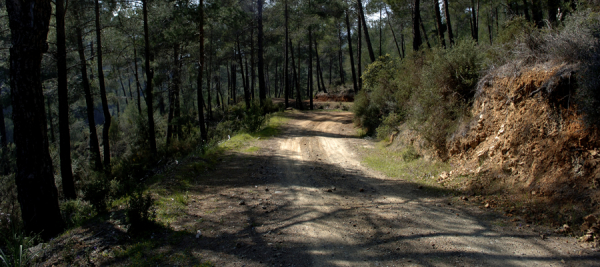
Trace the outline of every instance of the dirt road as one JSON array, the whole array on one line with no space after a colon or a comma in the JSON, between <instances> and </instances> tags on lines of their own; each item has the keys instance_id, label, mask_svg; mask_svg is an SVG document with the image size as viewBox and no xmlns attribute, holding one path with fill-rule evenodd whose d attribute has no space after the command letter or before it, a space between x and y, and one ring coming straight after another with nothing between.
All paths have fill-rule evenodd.
<instances>
[{"instance_id":1,"label":"dirt road","mask_svg":"<svg viewBox=\"0 0 600 267\"><path fill-rule=\"evenodd\" d=\"M204 227L209 230L203 240L199 242L201 254L220 266L479 266L600 266L598 255L579 246L574 238L555 236L542 227L515 224L497 214L476 207L450 203L449 198L429 195L414 184L389 178L363 167L356 148L373 146L372 141L356 138L351 119L352 113L309 112L288 114L290 119L281 136L260 142L259 152L232 155L228 159L236 164L224 163L212 177L219 177L218 182L205 184L207 199L215 198L214 203L192 205L189 211L205 218L208 222L219 219L228 222ZM201 210L212 209L218 210L215 214L202 214Z\"/></svg>"}]
</instances>

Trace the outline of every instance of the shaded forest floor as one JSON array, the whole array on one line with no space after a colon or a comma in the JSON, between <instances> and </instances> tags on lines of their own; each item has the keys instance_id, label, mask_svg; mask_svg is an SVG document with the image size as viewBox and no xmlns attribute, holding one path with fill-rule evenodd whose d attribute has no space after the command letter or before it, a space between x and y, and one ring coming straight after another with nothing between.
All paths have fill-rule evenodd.
<instances>
[{"instance_id":1,"label":"shaded forest floor","mask_svg":"<svg viewBox=\"0 0 600 267\"><path fill-rule=\"evenodd\" d=\"M103 265L140 266L417 266L600 266L599 253L578 245L575 238L555 235L551 229L537 225L528 225L460 198L461 192L420 184L408 179L390 178L363 165L363 161L377 150L373 141L359 138L349 112L311 112L285 111L279 135L267 138L232 138L220 145L228 148L210 161L189 157L174 164L163 173L154 177L149 190L157 204L157 227L143 235L128 235L123 204L113 203L113 212L70 231L54 240L41 252L38 266L92 266Z\"/></svg>"}]
</instances>

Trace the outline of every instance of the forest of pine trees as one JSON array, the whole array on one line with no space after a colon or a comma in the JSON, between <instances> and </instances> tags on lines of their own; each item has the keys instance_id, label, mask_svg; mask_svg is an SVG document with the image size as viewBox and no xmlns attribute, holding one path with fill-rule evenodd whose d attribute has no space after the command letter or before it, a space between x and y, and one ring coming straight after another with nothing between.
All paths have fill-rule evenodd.
<instances>
[{"instance_id":1,"label":"forest of pine trees","mask_svg":"<svg viewBox=\"0 0 600 267\"><path fill-rule=\"evenodd\" d=\"M257 113L261 116L278 108L271 99L281 98L285 108L295 103L296 108L313 109L313 97L320 92L335 92L349 88L357 94L363 89L363 75L369 65L387 56L402 59L424 50L437 48L450 49L462 40L472 40L479 46L492 46L497 42L506 23L516 18L522 18L540 28L556 27L575 10L598 6L594 1L556 0L297 0L79 0L8 0L0 2L0 171L4 193L0 207L3 212L15 215L26 233L41 233L42 238L49 239L64 231L66 223L60 215L59 202L81 198L100 206L110 180L141 176L164 158L200 147L204 149L226 137L228 133L249 126L239 125L240 114ZM309 106L303 106L303 100L308 100Z\"/></svg>"}]
</instances>

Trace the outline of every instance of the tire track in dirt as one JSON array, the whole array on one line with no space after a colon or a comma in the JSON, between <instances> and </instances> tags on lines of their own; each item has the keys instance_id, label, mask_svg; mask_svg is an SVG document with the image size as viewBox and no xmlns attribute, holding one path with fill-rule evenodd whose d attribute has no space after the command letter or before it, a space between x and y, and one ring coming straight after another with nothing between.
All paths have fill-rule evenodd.
<instances>
[{"instance_id":1,"label":"tire track in dirt","mask_svg":"<svg viewBox=\"0 0 600 267\"><path fill-rule=\"evenodd\" d=\"M547 240L540 239L539 234L524 227L513 228L494 225L489 220L498 218L475 208L449 206L447 198L427 196L411 184L403 181L390 179L361 165L360 158L353 146L367 144L365 140L355 138L351 122L352 113L316 113L294 113L283 134L274 140L279 148L275 153L274 168L281 171L280 190L275 199L284 203L279 211L279 220L272 225L283 234L286 243L310 256L297 263L301 266L511 266L563 266L568 258L568 265L600 266L594 256L574 255L579 251L577 246L564 244L567 239L558 237Z\"/></svg>"}]
</instances>

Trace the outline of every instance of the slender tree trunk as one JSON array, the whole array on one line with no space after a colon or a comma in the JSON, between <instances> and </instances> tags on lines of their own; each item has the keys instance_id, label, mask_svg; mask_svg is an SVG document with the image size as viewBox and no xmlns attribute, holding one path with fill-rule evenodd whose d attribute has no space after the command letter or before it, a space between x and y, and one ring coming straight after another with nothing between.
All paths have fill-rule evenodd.
<instances>
[{"instance_id":1,"label":"slender tree trunk","mask_svg":"<svg viewBox=\"0 0 600 267\"><path fill-rule=\"evenodd\" d=\"M58 78L57 86L59 105L59 122L60 144L60 165L62 181L63 192L65 199L74 199L77 197L75 189L71 163L71 154L69 118L69 107L68 94L67 73L66 50L65 17L65 11L64 0L56 0L55 3L56 8L55 13L56 24L57 60L57 70Z\"/></svg>"},{"instance_id":2,"label":"slender tree trunk","mask_svg":"<svg viewBox=\"0 0 600 267\"><path fill-rule=\"evenodd\" d=\"M264 46L263 19L262 14L263 10L264 0L258 0L258 41L257 39L258 45L258 72L259 92L259 96L260 104L264 106L264 101L266 100L266 96L264 62Z\"/></svg>"},{"instance_id":3,"label":"slender tree trunk","mask_svg":"<svg viewBox=\"0 0 600 267\"><path fill-rule=\"evenodd\" d=\"M447 48L446 47L445 39L442 27L441 13L440 11L439 2L438 0L434 0L433 2L435 11L436 22L437 26L438 36L440 42L443 48Z\"/></svg>"},{"instance_id":4,"label":"slender tree trunk","mask_svg":"<svg viewBox=\"0 0 600 267\"><path fill-rule=\"evenodd\" d=\"M345 82L344 72L343 67L343 63L342 44L343 40L342 39L342 35L341 31L342 31L341 27L342 27L340 23L338 31L338 43L339 41L338 56L339 69L340 79L340 85L343 85Z\"/></svg>"},{"instance_id":5,"label":"slender tree trunk","mask_svg":"<svg viewBox=\"0 0 600 267\"><path fill-rule=\"evenodd\" d=\"M251 105L251 99L247 81L247 74L245 77L243 65L243 60L242 53L240 47L239 36L237 40L237 45L239 58L241 75L242 75L242 80L244 92L244 98L246 106L246 109L250 109ZM248 67L246 61L246 72Z\"/></svg>"},{"instance_id":6,"label":"slender tree trunk","mask_svg":"<svg viewBox=\"0 0 600 267\"><path fill-rule=\"evenodd\" d=\"M232 93L232 97L233 105L236 105L237 103L237 74L236 65L232 63L231 69L232 79L232 83L231 87Z\"/></svg>"},{"instance_id":7,"label":"slender tree trunk","mask_svg":"<svg viewBox=\"0 0 600 267\"><path fill-rule=\"evenodd\" d=\"M297 108L301 110L303 109L301 99L300 90L300 86L298 74L296 70L295 63L295 62L292 39L291 41L291 38L289 42L291 53L292 66L293 74L291 74L295 77L296 93L296 104L295 102L296 108Z\"/></svg>"},{"instance_id":8,"label":"slender tree trunk","mask_svg":"<svg viewBox=\"0 0 600 267\"><path fill-rule=\"evenodd\" d=\"M330 88L332 84L332 74L333 58L333 53L330 52L329 71L329 84Z\"/></svg>"},{"instance_id":9,"label":"slender tree trunk","mask_svg":"<svg viewBox=\"0 0 600 267\"><path fill-rule=\"evenodd\" d=\"M252 28L251 32L250 45L251 43L250 54L250 74L251 78L250 87L249 85L250 90L251 100L255 99L255 81L256 76L255 69L254 64L255 66L254 51L254 40L253 36L254 32L254 28ZM248 64L247 62L246 60L246 64Z\"/></svg>"},{"instance_id":10,"label":"slender tree trunk","mask_svg":"<svg viewBox=\"0 0 600 267\"><path fill-rule=\"evenodd\" d=\"M285 59L284 80L284 86L285 108L289 107L289 92L290 90L289 85L289 42L290 44L289 35L289 18L288 5L287 0L285 0Z\"/></svg>"},{"instance_id":11,"label":"slender tree trunk","mask_svg":"<svg viewBox=\"0 0 600 267\"><path fill-rule=\"evenodd\" d=\"M431 50L431 45L429 41L427 32L425 28L424 29L424 24L421 17L418 19L420 19L420 23L419 23L421 27L421 29L423 33L423 35L425 39L426 43L429 49L430 48Z\"/></svg>"},{"instance_id":12,"label":"slender tree trunk","mask_svg":"<svg viewBox=\"0 0 600 267\"><path fill-rule=\"evenodd\" d=\"M551 25L554 25L556 23L557 19L559 4L559 0L548 0L547 4L548 8L548 21L549 21Z\"/></svg>"},{"instance_id":13,"label":"slender tree trunk","mask_svg":"<svg viewBox=\"0 0 600 267\"><path fill-rule=\"evenodd\" d=\"M443 0L444 2L444 8L445 16L447 27L448 34L450 45L453 45L454 43L454 38L452 30L451 22L450 17L449 5L448 2L450 0Z\"/></svg>"},{"instance_id":14,"label":"slender tree trunk","mask_svg":"<svg viewBox=\"0 0 600 267\"><path fill-rule=\"evenodd\" d=\"M128 104L128 98L124 85L121 73L119 68L116 68L114 65L113 67L113 71L115 71L119 77L119 80L122 90L126 104L127 106Z\"/></svg>"},{"instance_id":15,"label":"slender tree trunk","mask_svg":"<svg viewBox=\"0 0 600 267\"><path fill-rule=\"evenodd\" d=\"M150 44L149 39L148 20L147 16L148 10L147 4L148 0L142 0L143 6L143 20L144 30L145 52L145 66L147 79L146 86L146 95L147 111L149 130L149 137L150 149L153 156L157 157L157 152L155 132L155 125L153 113L154 113L153 106L153 77L154 71L150 67ZM202 3L202 0L199 1Z\"/></svg>"},{"instance_id":16,"label":"slender tree trunk","mask_svg":"<svg viewBox=\"0 0 600 267\"><path fill-rule=\"evenodd\" d=\"M370 58L372 62L375 62L376 60L373 50L370 38L368 31L368 26L366 23L363 6L361 0L358 0L358 8L360 19L362 22L362 24L365 36L365 40L367 44L368 49Z\"/></svg>"},{"instance_id":17,"label":"slender tree trunk","mask_svg":"<svg viewBox=\"0 0 600 267\"><path fill-rule=\"evenodd\" d=\"M207 77L207 96L208 102L207 100L208 119L212 121L212 99L211 95L212 87L211 83L212 69L212 64L211 66L212 60L212 52L209 57L209 61L207 65L206 63L207 68L206 73Z\"/></svg>"},{"instance_id":18,"label":"slender tree trunk","mask_svg":"<svg viewBox=\"0 0 600 267\"><path fill-rule=\"evenodd\" d=\"M345 15L346 20L347 36L348 42L348 46L349 54L351 62L351 67L353 83L354 92L358 94L358 86L355 67L354 62L354 54L352 48L352 42L350 26L349 13L348 15L349 10L346 10L346 17Z\"/></svg>"},{"instance_id":19,"label":"slender tree trunk","mask_svg":"<svg viewBox=\"0 0 600 267\"><path fill-rule=\"evenodd\" d=\"M84 90L87 111L88 123L90 134L90 152L92 157L94 161L95 171L102 171L102 165L101 156L99 148L99 144L96 130L93 97L91 91L90 84L88 78L86 64L87 66L85 55L83 43L82 31L80 27L76 28L78 50L80 62L81 75L82 79L82 86Z\"/></svg>"},{"instance_id":20,"label":"slender tree trunk","mask_svg":"<svg viewBox=\"0 0 600 267\"><path fill-rule=\"evenodd\" d=\"M14 138L16 146L17 168L15 179L25 233L40 233L43 240L48 240L63 231L65 225L60 212L58 201L58 192L54 183L53 168L49 152L46 128L46 116L44 106L44 100L40 76L42 55L48 50L46 42L52 8L49 0L7 0L6 4L11 32L12 45L10 49L10 81L14 128Z\"/></svg>"},{"instance_id":21,"label":"slender tree trunk","mask_svg":"<svg viewBox=\"0 0 600 267\"><path fill-rule=\"evenodd\" d=\"M358 24L357 31L358 36L357 45L357 67L358 83L358 87L359 91L362 90L362 83L363 85L362 78L362 33L361 29L362 25L362 20L359 12L359 16L357 20Z\"/></svg>"},{"instance_id":22,"label":"slender tree trunk","mask_svg":"<svg viewBox=\"0 0 600 267\"><path fill-rule=\"evenodd\" d=\"M168 92L169 105L168 120L167 130L166 143L167 148L169 147L173 134L175 128L172 124L173 118L175 115L175 102L176 100L175 91L178 90L178 80L179 72L178 74L179 60L179 44L175 44L173 48L173 62L174 66L172 83L169 87Z\"/></svg>"},{"instance_id":23,"label":"slender tree trunk","mask_svg":"<svg viewBox=\"0 0 600 267\"><path fill-rule=\"evenodd\" d=\"M527 21L531 21L531 18L529 13L528 0L523 0L523 10L525 18Z\"/></svg>"},{"instance_id":24,"label":"slender tree trunk","mask_svg":"<svg viewBox=\"0 0 600 267\"><path fill-rule=\"evenodd\" d=\"M379 31L380 35L379 42L379 55L381 58L382 54L382 42L383 38L382 31L382 12L380 7L379 9Z\"/></svg>"},{"instance_id":25,"label":"slender tree trunk","mask_svg":"<svg viewBox=\"0 0 600 267\"><path fill-rule=\"evenodd\" d=\"M422 41L419 28L420 20L421 22L420 15L420 0L414 0L413 4L412 17L413 29L412 27L413 37L413 50L417 52L422 44Z\"/></svg>"},{"instance_id":26,"label":"slender tree trunk","mask_svg":"<svg viewBox=\"0 0 600 267\"><path fill-rule=\"evenodd\" d=\"M392 33L395 44L397 48L398 54L399 52L399 57L402 58L402 55L401 50L396 37L394 29L393 29L391 21L389 12L388 11L386 6L385 10L386 12L386 16L388 20L388 24ZM443 37L443 32L442 34L442 39ZM444 42L444 46L445 48L445 44Z\"/></svg>"},{"instance_id":27,"label":"slender tree trunk","mask_svg":"<svg viewBox=\"0 0 600 267\"><path fill-rule=\"evenodd\" d=\"M306 91L309 91L310 110L314 110L313 101L313 92L314 88L313 71L313 62L312 45L312 41L313 37L312 34L312 30L309 26L309 57L308 70L309 90Z\"/></svg>"},{"instance_id":28,"label":"slender tree trunk","mask_svg":"<svg viewBox=\"0 0 600 267\"><path fill-rule=\"evenodd\" d=\"M326 93L327 93L324 82L322 70L320 62L320 58L318 52L318 44L316 38L312 41L314 41L315 49L316 53L317 69L318 74L317 79L317 83L319 83L319 77L320 79L320 86L322 91Z\"/></svg>"},{"instance_id":29,"label":"slender tree trunk","mask_svg":"<svg viewBox=\"0 0 600 267\"><path fill-rule=\"evenodd\" d=\"M208 141L207 131L205 125L203 107L202 102L204 101L202 89L202 77L203 79L202 71L204 67L204 15L203 0L199 0L198 13L200 19L199 32L199 63L197 79L197 95L198 107L199 125L201 133L201 143L204 143Z\"/></svg>"},{"instance_id":30,"label":"slender tree trunk","mask_svg":"<svg viewBox=\"0 0 600 267\"><path fill-rule=\"evenodd\" d=\"M135 76L137 92L137 103L138 111L140 116L142 115L141 100L141 85L139 79L138 67L137 62L137 51L135 45L135 41L133 45L134 51L134 60Z\"/></svg>"},{"instance_id":31,"label":"slender tree trunk","mask_svg":"<svg viewBox=\"0 0 600 267\"><path fill-rule=\"evenodd\" d=\"M111 167L110 154L110 150L109 131L111 123L111 115L109 110L107 98L106 93L104 76L103 65L101 30L100 19L100 13L99 0L95 0L95 10L96 32L97 52L97 56L98 78L102 105L105 122L104 121L103 133L104 161L104 167L106 172L110 174Z\"/></svg>"},{"instance_id":32,"label":"slender tree trunk","mask_svg":"<svg viewBox=\"0 0 600 267\"><path fill-rule=\"evenodd\" d=\"M477 2L477 7L475 4L475 0L471 0L471 25L472 37L475 42L478 42L478 34L479 30L478 21L478 3L480 2Z\"/></svg>"}]
</instances>

